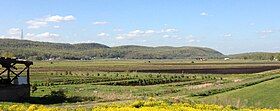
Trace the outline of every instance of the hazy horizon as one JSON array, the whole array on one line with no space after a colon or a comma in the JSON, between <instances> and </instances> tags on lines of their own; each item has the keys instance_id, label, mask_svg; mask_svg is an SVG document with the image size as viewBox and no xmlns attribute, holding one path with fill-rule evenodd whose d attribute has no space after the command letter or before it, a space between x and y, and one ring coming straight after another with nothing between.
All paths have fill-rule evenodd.
<instances>
[{"instance_id":1,"label":"hazy horizon","mask_svg":"<svg viewBox=\"0 0 280 111\"><path fill-rule=\"evenodd\" d=\"M63 43L98 43L110 46L132 45L151 46L172 46L176 47L185 46L206 47L214 49L226 55L251 52L280 52L279 36L280 32L280 13L278 13L280 1L274 0L265 1L259 0L235 0L221 1L217 0L207 1L190 0L186 1L178 0L167 1L155 0L152 1L148 0L105 0L86 0L82 1L72 0L62 0L58 1L54 0L43 1L29 0L23 1L16 0L12 1L1 1L0 34L0 38L11 38L20 39L22 28L24 39L35 41Z\"/></svg>"}]
</instances>

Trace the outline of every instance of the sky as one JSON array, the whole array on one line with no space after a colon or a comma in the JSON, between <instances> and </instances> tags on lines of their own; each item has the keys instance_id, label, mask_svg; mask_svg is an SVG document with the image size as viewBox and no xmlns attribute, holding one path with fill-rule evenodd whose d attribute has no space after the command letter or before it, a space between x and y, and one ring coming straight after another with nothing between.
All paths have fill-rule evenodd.
<instances>
[{"instance_id":1,"label":"sky","mask_svg":"<svg viewBox=\"0 0 280 111\"><path fill-rule=\"evenodd\" d=\"M23 39L37 41L64 43L101 43L109 46L132 45L155 46L172 46L176 47L185 46L192 46L212 48L226 54L233 54L251 52L280 52L280 13L279 0L0 0L0 38L6 38L21 39L21 30L23 30Z\"/></svg>"}]
</instances>

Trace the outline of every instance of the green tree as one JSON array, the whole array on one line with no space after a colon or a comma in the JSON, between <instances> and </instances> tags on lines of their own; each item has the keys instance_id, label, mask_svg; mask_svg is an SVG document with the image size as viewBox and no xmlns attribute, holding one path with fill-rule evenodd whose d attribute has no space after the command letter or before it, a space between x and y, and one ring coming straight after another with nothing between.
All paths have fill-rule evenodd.
<instances>
[{"instance_id":1,"label":"green tree","mask_svg":"<svg viewBox=\"0 0 280 111\"><path fill-rule=\"evenodd\" d=\"M273 55L272 57L271 55L270 60L273 61L275 57Z\"/></svg>"},{"instance_id":2,"label":"green tree","mask_svg":"<svg viewBox=\"0 0 280 111\"><path fill-rule=\"evenodd\" d=\"M277 58L279 62L280 60L280 55L279 53L276 57L276 60Z\"/></svg>"}]
</instances>

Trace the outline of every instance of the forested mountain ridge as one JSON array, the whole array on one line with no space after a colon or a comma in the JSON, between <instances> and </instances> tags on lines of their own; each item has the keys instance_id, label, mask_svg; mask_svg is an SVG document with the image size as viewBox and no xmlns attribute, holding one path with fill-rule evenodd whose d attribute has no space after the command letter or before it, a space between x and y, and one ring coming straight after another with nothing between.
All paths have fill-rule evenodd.
<instances>
[{"instance_id":1,"label":"forested mountain ridge","mask_svg":"<svg viewBox=\"0 0 280 111\"><path fill-rule=\"evenodd\" d=\"M1 48L40 48L57 49L61 49L68 50L84 48L84 49L101 48L109 48L108 46L96 43L83 43L75 44L59 43L41 42L25 40L7 39L0 39L0 44Z\"/></svg>"},{"instance_id":2,"label":"forested mountain ridge","mask_svg":"<svg viewBox=\"0 0 280 111\"><path fill-rule=\"evenodd\" d=\"M59 58L62 59L80 60L81 59L105 58L116 58L139 59L175 59L204 57L205 58L220 58L225 56L223 54L215 50L209 48L195 47L191 47L187 46L183 47L172 47L168 46L152 47L132 45L119 46L115 47L110 47L102 44L94 43L81 43L77 44L59 43L41 42L25 40L9 39L0 39L0 52L2 56L10 57L15 56L19 58L38 60L55 59Z\"/></svg>"}]
</instances>

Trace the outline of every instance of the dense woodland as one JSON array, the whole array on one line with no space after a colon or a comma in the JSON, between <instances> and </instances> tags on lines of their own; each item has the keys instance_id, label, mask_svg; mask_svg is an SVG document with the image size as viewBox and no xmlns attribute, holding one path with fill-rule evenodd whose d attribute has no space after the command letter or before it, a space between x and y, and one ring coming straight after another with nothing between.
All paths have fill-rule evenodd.
<instances>
[{"instance_id":1,"label":"dense woodland","mask_svg":"<svg viewBox=\"0 0 280 111\"><path fill-rule=\"evenodd\" d=\"M236 59L246 59L261 60L278 60L279 62L280 58L280 53L274 53L260 52L257 52L253 53L246 53L240 54L230 55L229 57Z\"/></svg>"},{"instance_id":2,"label":"dense woodland","mask_svg":"<svg viewBox=\"0 0 280 111\"><path fill-rule=\"evenodd\" d=\"M223 54L215 50L209 48L193 47L170 47L166 46L160 47L150 47L129 45L125 46L111 47L101 44L95 43L86 43L74 44L58 43L40 42L24 40L8 39L0 39L0 52L2 56L9 57L14 57L26 59L37 60L59 59L80 60L87 60L97 58L95 59L104 58L114 58L137 59L177 59L194 58L201 57L211 59L220 58L224 56Z\"/></svg>"},{"instance_id":3,"label":"dense woodland","mask_svg":"<svg viewBox=\"0 0 280 111\"><path fill-rule=\"evenodd\" d=\"M65 59L72 60L85 60L98 59L111 58L120 59L118 58L125 59L193 59L197 58L214 59L221 59L227 57L221 53L215 50L209 48L195 47L191 47L187 46L183 47L171 47L167 46L157 47L151 47L130 45L124 46L110 47L102 44L94 43L66 44L68 43L57 43L41 42L25 40L7 39L0 39L0 52L1 56L8 57L15 57L24 59L37 60L61 59L61 60ZM272 60L275 58L280 58L280 55L276 53L248 53L244 54L231 55L228 57L237 59L245 59L266 60Z\"/></svg>"}]
</instances>

